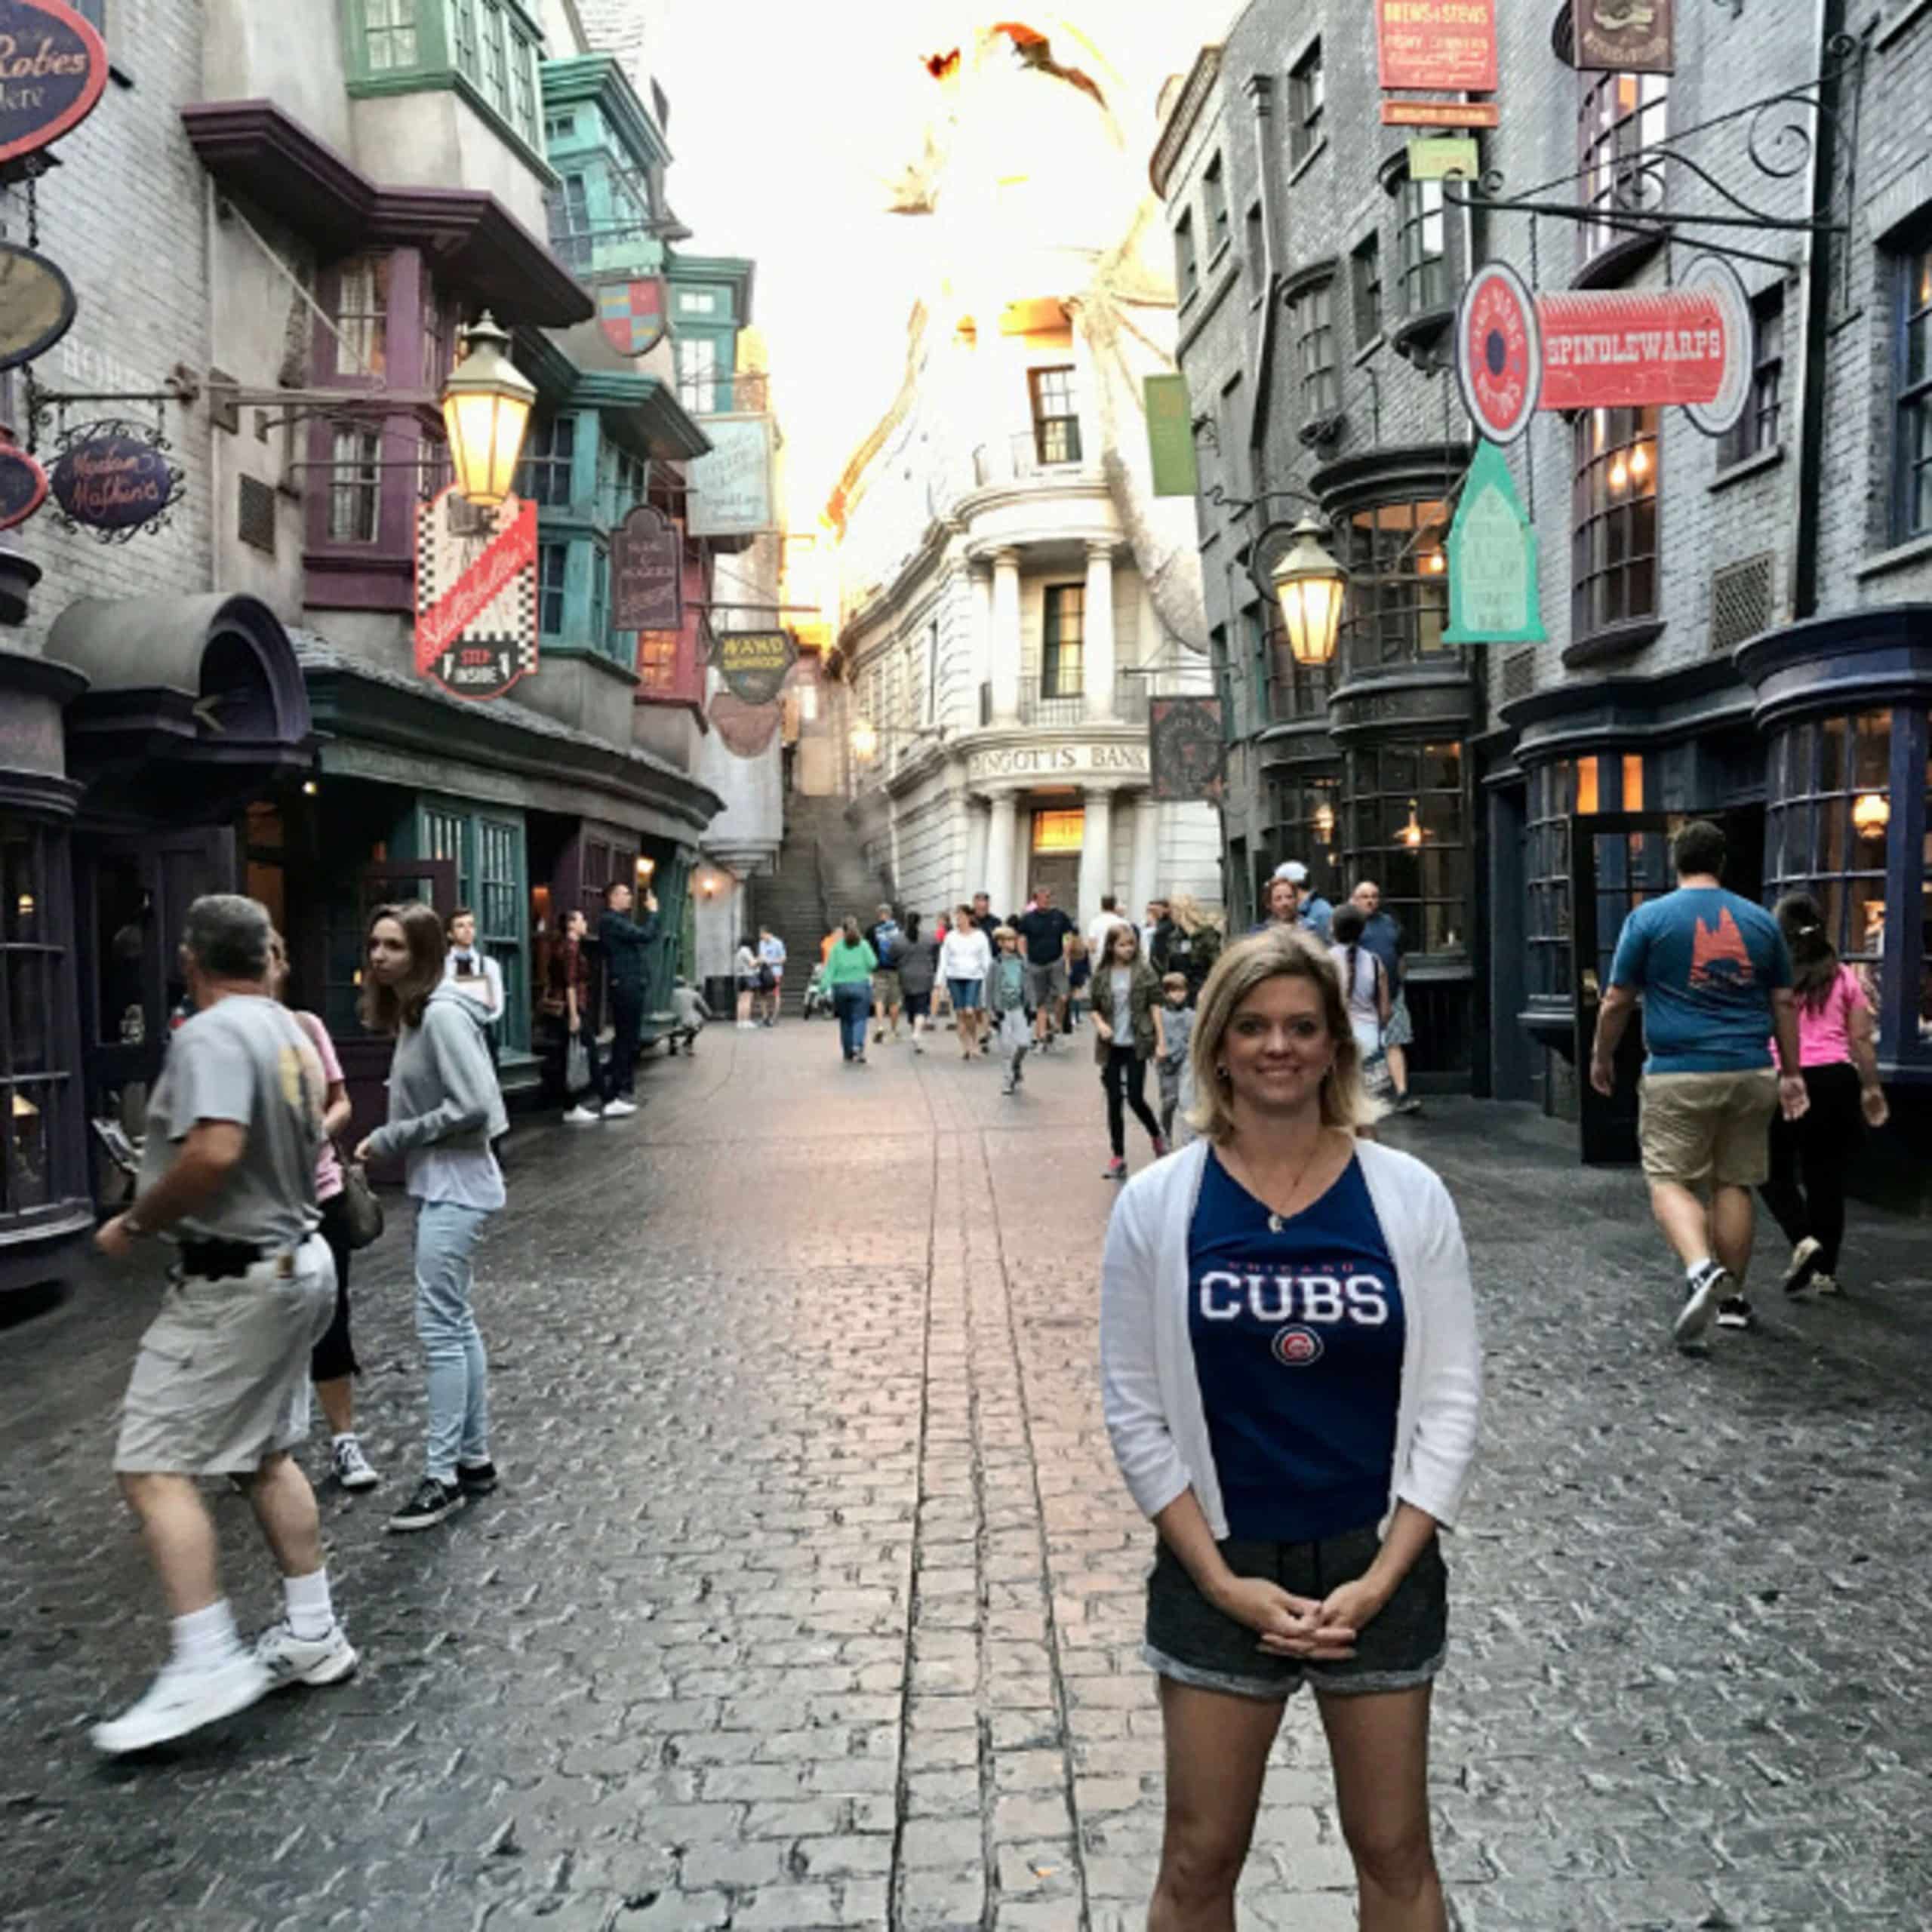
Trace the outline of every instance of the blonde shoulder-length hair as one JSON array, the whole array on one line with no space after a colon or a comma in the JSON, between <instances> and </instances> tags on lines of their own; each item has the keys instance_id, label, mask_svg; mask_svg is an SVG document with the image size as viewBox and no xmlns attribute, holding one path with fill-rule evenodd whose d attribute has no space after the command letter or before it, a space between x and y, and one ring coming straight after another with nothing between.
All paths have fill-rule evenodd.
<instances>
[{"instance_id":1,"label":"blonde shoulder-length hair","mask_svg":"<svg viewBox=\"0 0 1932 1932\"><path fill-rule=\"evenodd\" d=\"M1223 1039L1241 1004L1260 986L1278 977L1306 979L1320 992L1326 1026L1334 1048L1334 1063L1320 1089L1321 1118L1324 1126L1353 1131L1373 1125L1380 1114L1364 1087L1361 1057L1349 1017L1338 973L1327 951L1314 939L1294 928L1272 928L1243 939L1225 951L1205 980L1199 999L1190 1050L1197 1100L1188 1118L1198 1131L1216 1143L1225 1143L1235 1131L1230 1092L1217 1074Z\"/></svg>"}]
</instances>

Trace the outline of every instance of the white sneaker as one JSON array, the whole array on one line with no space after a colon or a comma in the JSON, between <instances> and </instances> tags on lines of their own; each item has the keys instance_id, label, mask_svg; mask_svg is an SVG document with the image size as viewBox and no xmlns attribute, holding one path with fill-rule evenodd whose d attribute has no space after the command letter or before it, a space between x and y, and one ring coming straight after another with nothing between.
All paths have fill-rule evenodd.
<instances>
[{"instance_id":1,"label":"white sneaker","mask_svg":"<svg viewBox=\"0 0 1932 1932\"><path fill-rule=\"evenodd\" d=\"M173 1661L165 1666L143 1696L117 1718L94 1727L91 1740L100 1752L115 1755L143 1750L182 1736L243 1709L260 1700L272 1686L269 1672L253 1654L238 1650L230 1659L210 1668L187 1669Z\"/></svg>"},{"instance_id":2,"label":"white sneaker","mask_svg":"<svg viewBox=\"0 0 1932 1932\"><path fill-rule=\"evenodd\" d=\"M756 1023L748 1020L740 1020L736 1023L737 1030L755 1030Z\"/></svg>"},{"instance_id":3,"label":"white sneaker","mask_svg":"<svg viewBox=\"0 0 1932 1932\"><path fill-rule=\"evenodd\" d=\"M605 1103L602 1117L606 1119L629 1118L638 1112L637 1105L629 1100L618 1097Z\"/></svg>"},{"instance_id":4,"label":"white sneaker","mask_svg":"<svg viewBox=\"0 0 1932 1932\"><path fill-rule=\"evenodd\" d=\"M270 1688L278 1690L298 1684L321 1686L341 1681L355 1670L358 1658L338 1621L322 1639L306 1639L297 1637L286 1620L263 1632L256 1641L254 1657L270 1678Z\"/></svg>"},{"instance_id":5,"label":"white sneaker","mask_svg":"<svg viewBox=\"0 0 1932 1932\"><path fill-rule=\"evenodd\" d=\"M380 1476L367 1461L356 1437L349 1434L335 1440L331 1447L331 1468L338 1483L343 1489L353 1491L367 1490L379 1484Z\"/></svg>"},{"instance_id":6,"label":"white sneaker","mask_svg":"<svg viewBox=\"0 0 1932 1932\"><path fill-rule=\"evenodd\" d=\"M598 1124L602 1117L601 1113L579 1103L571 1109L561 1117L565 1124L576 1125Z\"/></svg>"},{"instance_id":7,"label":"white sneaker","mask_svg":"<svg viewBox=\"0 0 1932 1932\"><path fill-rule=\"evenodd\" d=\"M1703 1342L1721 1303L1733 1285L1729 1273L1714 1261L1707 1262L1697 1278L1687 1283L1684 1300L1672 1327L1674 1340L1680 1349L1695 1348Z\"/></svg>"}]
</instances>

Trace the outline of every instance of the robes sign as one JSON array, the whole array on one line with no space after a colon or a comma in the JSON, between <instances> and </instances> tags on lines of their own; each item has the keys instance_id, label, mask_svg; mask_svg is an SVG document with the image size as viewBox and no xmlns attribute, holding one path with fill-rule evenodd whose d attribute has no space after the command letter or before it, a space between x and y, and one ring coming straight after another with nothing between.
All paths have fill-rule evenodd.
<instances>
[{"instance_id":1,"label":"robes sign","mask_svg":"<svg viewBox=\"0 0 1932 1932\"><path fill-rule=\"evenodd\" d=\"M99 101L109 75L109 56L99 34L66 0L0 0L0 165L48 146L85 118Z\"/></svg>"}]
</instances>

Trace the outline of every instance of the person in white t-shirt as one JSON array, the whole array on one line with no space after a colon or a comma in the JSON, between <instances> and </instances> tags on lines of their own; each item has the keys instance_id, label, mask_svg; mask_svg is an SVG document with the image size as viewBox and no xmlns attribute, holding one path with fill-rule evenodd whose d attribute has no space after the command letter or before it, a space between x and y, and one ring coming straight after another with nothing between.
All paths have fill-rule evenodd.
<instances>
[{"instance_id":1,"label":"person in white t-shirt","mask_svg":"<svg viewBox=\"0 0 1932 1932\"><path fill-rule=\"evenodd\" d=\"M1086 929L1084 937L1091 957L1097 962L1106 958L1108 934L1113 927L1129 923L1119 912L1117 897L1110 894L1103 896L1100 903L1100 909Z\"/></svg>"},{"instance_id":2,"label":"person in white t-shirt","mask_svg":"<svg viewBox=\"0 0 1932 1932\"><path fill-rule=\"evenodd\" d=\"M761 964L770 970L770 986L761 992L760 1001L763 1008L763 1023L767 1028L776 1026L778 1020L787 952L785 943L764 925L758 928L758 956Z\"/></svg>"}]
</instances>

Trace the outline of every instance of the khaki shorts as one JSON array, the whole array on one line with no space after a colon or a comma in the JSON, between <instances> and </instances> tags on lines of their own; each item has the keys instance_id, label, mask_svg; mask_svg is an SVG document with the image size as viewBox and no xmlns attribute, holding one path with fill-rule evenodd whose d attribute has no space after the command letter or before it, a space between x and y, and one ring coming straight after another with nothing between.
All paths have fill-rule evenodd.
<instances>
[{"instance_id":1,"label":"khaki shorts","mask_svg":"<svg viewBox=\"0 0 1932 1932\"><path fill-rule=\"evenodd\" d=\"M179 1277L170 1284L159 1312L145 1334L127 1392L114 1462L115 1471L135 1474L220 1475L251 1473L271 1454L294 1447L308 1434L311 1350L331 1324L335 1306L334 1267L328 1247L318 1235L297 1250L287 1274L279 1258L257 1264L240 1278Z\"/></svg>"},{"instance_id":2,"label":"khaki shorts","mask_svg":"<svg viewBox=\"0 0 1932 1932\"><path fill-rule=\"evenodd\" d=\"M1776 1071L1767 1068L1746 1071L1645 1074L1640 1084L1639 1137L1644 1174L1648 1180L1698 1186L1758 1186L1768 1177L1770 1126L1779 1104L1779 1081Z\"/></svg>"}]
</instances>

